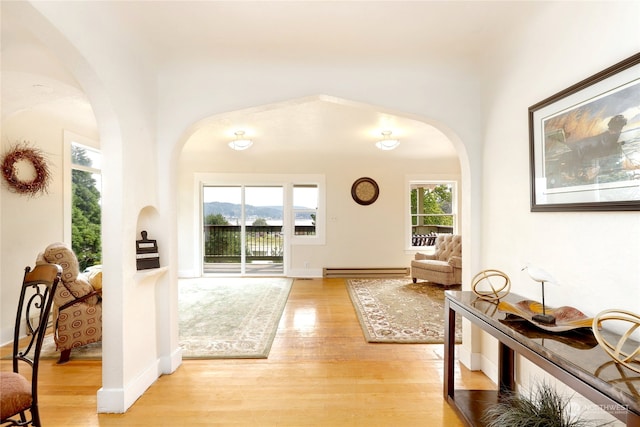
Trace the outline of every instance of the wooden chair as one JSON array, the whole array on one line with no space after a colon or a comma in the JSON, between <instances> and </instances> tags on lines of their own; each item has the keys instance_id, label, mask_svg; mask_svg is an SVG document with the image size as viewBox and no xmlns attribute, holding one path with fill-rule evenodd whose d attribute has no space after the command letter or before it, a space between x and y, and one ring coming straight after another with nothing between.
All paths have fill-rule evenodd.
<instances>
[{"instance_id":1,"label":"wooden chair","mask_svg":"<svg viewBox=\"0 0 640 427\"><path fill-rule=\"evenodd\" d=\"M53 296L62 274L62 269L58 265L52 264L37 265L33 270L26 266L19 300L14 333L12 357L13 367L12 372L0 372L0 416L2 425L21 426L33 425L37 427L41 426L38 405L38 397L37 393L39 360L52 306ZM20 368L26 370L27 364L31 369L31 375L22 375ZM21 326L26 326L27 337L21 338ZM27 416L28 411L31 415L30 420Z\"/></svg>"}]
</instances>

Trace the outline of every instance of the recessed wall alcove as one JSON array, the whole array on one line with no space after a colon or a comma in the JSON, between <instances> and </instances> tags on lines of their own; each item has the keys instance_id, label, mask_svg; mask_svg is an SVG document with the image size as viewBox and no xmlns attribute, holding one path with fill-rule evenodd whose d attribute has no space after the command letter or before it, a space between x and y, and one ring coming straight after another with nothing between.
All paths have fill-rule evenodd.
<instances>
[{"instance_id":1,"label":"recessed wall alcove","mask_svg":"<svg viewBox=\"0 0 640 427\"><path fill-rule=\"evenodd\" d=\"M163 264L162 245L163 238L160 234L160 218L159 213L155 207L151 206L146 206L139 211L136 226L136 232L133 241L141 240L143 231L147 231L147 239L156 240L158 247L158 251L160 254L160 266L161 267L143 270L137 270L133 278L138 282L149 279L158 277L163 274L168 270L167 266Z\"/></svg>"}]
</instances>

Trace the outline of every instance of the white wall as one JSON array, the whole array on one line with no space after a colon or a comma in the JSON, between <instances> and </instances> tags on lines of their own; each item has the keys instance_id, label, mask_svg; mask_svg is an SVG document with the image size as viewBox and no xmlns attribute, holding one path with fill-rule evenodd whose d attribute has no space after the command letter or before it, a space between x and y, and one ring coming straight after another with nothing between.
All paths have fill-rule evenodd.
<instances>
[{"instance_id":1,"label":"white wall","mask_svg":"<svg viewBox=\"0 0 640 427\"><path fill-rule=\"evenodd\" d=\"M560 282L560 286L546 286L546 303L552 306L572 305L591 317L603 309L618 308L640 313L640 212L590 212L530 213L529 208L529 154L527 112L528 107L640 51L640 2L581 4L578 9L573 2L553 3L538 20L534 20L521 37L515 39L512 51L505 55L494 70L493 90L488 97L485 146L484 154L482 268L494 268L505 271L513 281L512 292L535 299L540 299L539 287L520 269L529 261L549 271ZM494 374L497 361L494 340L485 336L482 350L486 371ZM528 369L524 362L520 378L540 377L540 373Z\"/></svg>"},{"instance_id":2,"label":"white wall","mask_svg":"<svg viewBox=\"0 0 640 427\"><path fill-rule=\"evenodd\" d=\"M193 230L191 208L194 195L192 172L232 172L325 173L327 177L327 206L333 210L326 215L337 218L328 236L332 240L323 248L304 247L303 251L314 251L313 257L291 260L298 263L309 260L315 268L381 263L392 266L409 264L409 256L404 253L404 229L402 224L404 203L403 174L421 174L452 173L460 177L463 203L462 232L473 242L473 233L479 233L479 228L471 229L471 212L477 211L480 196L478 171L480 158L480 86L473 70L449 68L420 61L405 66L377 64L374 68L350 61L333 64L307 62L293 63L264 63L264 58L254 58L251 63L182 63L163 68L159 77L160 102L158 138L163 157L167 158L167 187L178 186L164 193L168 195L166 208L178 206L188 217L179 219L180 237L184 229ZM279 156L267 161L234 162L231 153L220 157L180 152L187 145L192 128L198 121L234 110L305 98L311 95L324 95L370 106L381 106L388 111L436 126L449 138L461 157L458 165L444 165L423 159L389 165L380 160L343 158L339 155L313 161L300 157ZM384 221L386 225L380 237L374 236L369 245L361 244L364 227L353 226L361 211L350 199L348 190L355 178L371 175L375 170L384 195L368 209L377 223ZM471 252L472 244L467 244L463 256L470 272L476 268L473 263L478 251ZM187 245L180 245L178 258L181 270L189 271L188 263L193 254L181 252ZM269 82L252 90L246 90L247 82ZM378 252L369 249L378 245L388 247ZM174 163L180 157L180 165Z\"/></svg>"},{"instance_id":3,"label":"white wall","mask_svg":"<svg viewBox=\"0 0 640 427\"><path fill-rule=\"evenodd\" d=\"M76 3L73 11L69 10L74 4L13 2L3 5L3 14L9 11L17 22L21 22L66 65L85 92L96 115L104 163L103 174L103 261L104 281L103 304L103 386L98 394L98 409L103 412L123 412L163 373L171 373L180 363L176 336L167 337L167 322L177 323L177 308L168 301L169 278L172 273L154 276L137 274L135 260L135 240L140 238L139 231L148 227L158 229L167 227L159 224L169 219L159 216L157 206L157 168L155 144L156 94L154 80L147 63L136 51L136 41L104 19L104 4L92 6L85 3ZM161 257L168 261L165 247L159 240Z\"/></svg>"},{"instance_id":4,"label":"white wall","mask_svg":"<svg viewBox=\"0 0 640 427\"><path fill-rule=\"evenodd\" d=\"M102 410L125 410L164 369L158 358L166 357L176 347L176 271L178 263L178 198L184 190L193 195L192 181L186 186L178 158L192 125L203 118L238 109L321 93L385 108L430 121L446 133L461 155L460 173L463 191L463 233L472 244L465 245L465 278L482 267L503 269L514 279L514 291L532 297L537 295L520 269L524 260L535 262L552 272L564 285L548 291L550 304L573 304L590 315L604 307L617 306L639 312L640 218L637 213L529 213L527 107L639 50L637 3L551 3L546 14L526 28L523 38L513 35L514 50L495 60L496 68L486 75L486 85L480 85L478 70L443 67L422 57L409 64L368 64L355 61L288 63L274 63L259 57L243 63L221 62L167 64L152 73L135 53L134 44L119 28L101 27L101 15L84 3L75 3L77 15L55 3L41 2L36 7L57 25L51 26L41 18L31 16L30 28L42 35L58 55L63 56L87 92L98 119L101 142L107 163L105 200L111 210L105 220L105 286L110 286L110 294L105 294L107 351L104 356ZM161 256L171 268L161 279L136 277L133 252L141 211L150 224L163 231ZM331 171L336 163L327 161L322 170L305 172L327 173L327 186L336 190L349 186L353 179L367 173L351 164L348 171ZM329 200L337 219L352 218L357 208L346 193L334 192ZM420 166L404 163L378 179L384 188L397 188L401 172L427 172ZM5 212L13 196L2 194L2 279L9 273L6 262L5 229L15 220ZM371 207L381 218L391 214L391 206L402 206L402 201L382 200ZM330 252L318 254L323 263L334 260ZM600 231L597 243L584 229ZM489 349L479 356L495 364ZM207 169L220 173L223 166L212 164ZM355 251L355 260L363 263L362 251ZM386 243L399 237L387 235ZM145 328L129 327L145 323Z\"/></svg>"},{"instance_id":5,"label":"white wall","mask_svg":"<svg viewBox=\"0 0 640 427\"><path fill-rule=\"evenodd\" d=\"M326 206L326 240L324 245L297 245L292 248L290 267L292 271L310 276L320 276L324 267L409 267L413 253L406 250L406 229L408 225L404 203L407 190L406 175L418 176L423 179L444 179L460 181L459 163L456 158L447 161L424 158L390 161L384 154L368 157L352 155L348 156L337 152L329 155L272 154L246 157L230 151L227 156L210 155L206 152L189 150L182 154L179 181L178 221L180 245L179 270L181 274L199 276L199 260L201 256L193 243L199 233L199 224L193 224L199 217L193 214L199 203L199 188L193 176L200 171L234 174L243 174L248 178L262 174L321 174L325 176ZM360 206L351 199L350 189L353 182L361 176L370 176L376 180L380 188L380 195L377 201L369 206Z\"/></svg>"},{"instance_id":6,"label":"white wall","mask_svg":"<svg viewBox=\"0 0 640 427\"><path fill-rule=\"evenodd\" d=\"M485 197L483 216L483 266L501 269L510 275L514 283L513 291L526 296L537 297L540 289L533 285L526 272L520 271L526 260L544 268L555 276L562 286L548 286L548 302L553 305L572 304L588 314L595 314L602 309L616 307L640 312L640 214L636 212L554 212L530 213L528 133L527 110L529 106L640 51L640 28L637 24L640 8L639 3L630 3L594 4L581 10L577 18L575 9L568 3L557 3L540 22L533 22L529 33L504 69L508 71L497 78L504 83L493 95L486 126L486 141L484 154L485 170L483 186ZM595 38L585 37L584 29L600 27ZM544 25L556 29L551 32L536 31ZM599 25L603 21L617 23L611 27Z\"/></svg>"},{"instance_id":7,"label":"white wall","mask_svg":"<svg viewBox=\"0 0 640 427\"><path fill-rule=\"evenodd\" d=\"M53 115L48 111L33 109L17 113L5 119L1 128L2 150L3 154L16 143L27 141L31 147L42 150L50 168L51 178L48 191L32 197L10 192L3 182L0 197L2 201L2 221L0 231L2 237L0 245L2 270L0 281L3 285L0 289L0 323L2 327L0 334L0 344L12 340L15 311L25 267L35 265L36 256L51 243L64 240L63 215L63 177L64 165L63 156L64 130L70 130L90 138L96 138L97 131L80 127L75 123Z\"/></svg>"}]
</instances>

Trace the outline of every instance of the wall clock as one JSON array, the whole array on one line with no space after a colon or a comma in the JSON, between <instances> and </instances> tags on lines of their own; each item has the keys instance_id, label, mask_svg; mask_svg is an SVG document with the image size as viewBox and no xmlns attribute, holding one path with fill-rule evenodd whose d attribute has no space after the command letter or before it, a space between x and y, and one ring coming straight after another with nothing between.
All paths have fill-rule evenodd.
<instances>
[{"instance_id":1,"label":"wall clock","mask_svg":"<svg viewBox=\"0 0 640 427\"><path fill-rule=\"evenodd\" d=\"M351 190L351 195L355 202L361 205L369 205L375 202L379 195L379 189L378 185L375 180L367 177L363 177L356 180L353 184Z\"/></svg>"}]
</instances>

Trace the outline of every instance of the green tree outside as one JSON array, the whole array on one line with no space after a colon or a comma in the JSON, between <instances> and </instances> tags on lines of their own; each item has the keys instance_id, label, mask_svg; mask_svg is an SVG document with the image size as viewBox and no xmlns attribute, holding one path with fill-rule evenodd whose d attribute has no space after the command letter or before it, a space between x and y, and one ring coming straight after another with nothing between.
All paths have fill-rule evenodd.
<instances>
[{"instance_id":1,"label":"green tree outside","mask_svg":"<svg viewBox=\"0 0 640 427\"><path fill-rule=\"evenodd\" d=\"M222 214L210 214L206 216L205 221L205 225L231 225L225 218Z\"/></svg>"},{"instance_id":2,"label":"green tree outside","mask_svg":"<svg viewBox=\"0 0 640 427\"><path fill-rule=\"evenodd\" d=\"M206 233L205 240L205 262L207 261L206 256L216 254L228 254L234 256L241 256L241 240L240 233L214 233L212 228ZM206 216L204 221L205 229L207 225L213 225L232 226L221 213L216 214L210 214Z\"/></svg>"},{"instance_id":3,"label":"green tree outside","mask_svg":"<svg viewBox=\"0 0 640 427\"><path fill-rule=\"evenodd\" d=\"M420 220L420 225L430 225L453 226L452 207L452 190L449 185L443 184L432 188L424 188L423 206L424 208L423 212L427 215L419 218L416 216L417 212L418 189L411 190L411 201L412 225L418 225L418 220Z\"/></svg>"},{"instance_id":4,"label":"green tree outside","mask_svg":"<svg viewBox=\"0 0 640 427\"><path fill-rule=\"evenodd\" d=\"M97 187L97 183L90 172L72 169L72 248L78 259L81 271L92 265L101 264L101 219L100 192ZM83 148L72 145L72 163L90 167L92 162Z\"/></svg>"},{"instance_id":5,"label":"green tree outside","mask_svg":"<svg viewBox=\"0 0 640 427\"><path fill-rule=\"evenodd\" d=\"M252 224L252 226L268 226L266 219L262 218L257 218Z\"/></svg>"}]
</instances>

